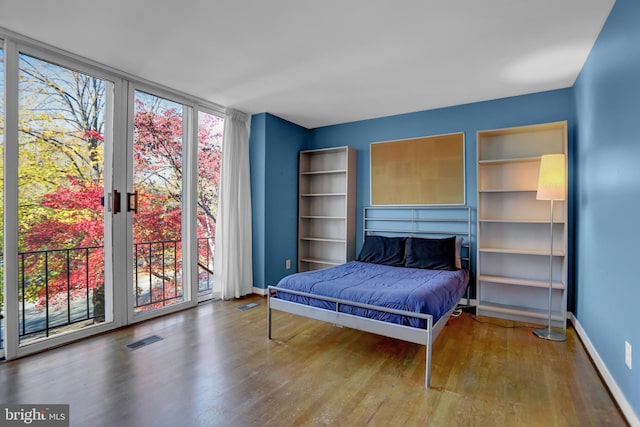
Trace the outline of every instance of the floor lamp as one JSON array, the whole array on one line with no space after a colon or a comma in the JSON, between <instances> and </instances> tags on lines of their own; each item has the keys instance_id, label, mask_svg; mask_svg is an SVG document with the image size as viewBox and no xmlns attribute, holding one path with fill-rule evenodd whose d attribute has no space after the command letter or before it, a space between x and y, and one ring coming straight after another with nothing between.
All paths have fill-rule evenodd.
<instances>
[{"instance_id":1,"label":"floor lamp","mask_svg":"<svg viewBox=\"0 0 640 427\"><path fill-rule=\"evenodd\" d=\"M550 200L550 245L549 268L549 290L548 313L548 327L544 328L537 328L533 330L534 334L540 338L552 341L566 341L566 336L564 333L552 330L552 302L553 280L553 210L554 200L565 200L566 196L566 178L565 158L564 154L549 154L541 157L536 200Z\"/></svg>"}]
</instances>

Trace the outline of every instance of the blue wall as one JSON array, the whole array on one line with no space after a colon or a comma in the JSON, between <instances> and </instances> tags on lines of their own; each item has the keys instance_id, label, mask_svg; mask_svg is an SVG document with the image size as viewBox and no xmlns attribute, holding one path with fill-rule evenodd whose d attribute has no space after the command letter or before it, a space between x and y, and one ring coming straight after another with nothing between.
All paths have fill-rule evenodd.
<instances>
[{"instance_id":1,"label":"blue wall","mask_svg":"<svg viewBox=\"0 0 640 427\"><path fill-rule=\"evenodd\" d=\"M636 415L640 412L640 332L635 303L640 300L640 282L634 269L640 232L637 219L640 208L640 38L640 2L636 0L617 0L593 50L573 88L350 123L307 130L267 114L253 117L251 147L252 177L254 228L254 285L261 287L275 282L290 271L284 270L284 259L291 258L295 267L297 198L297 150L348 145L357 148L357 216L360 225L362 208L369 203L369 143L378 141L457 132L465 132L467 203L476 208L476 131L564 120L569 124L569 216L575 229L570 231L570 285L569 306ZM624 363L624 340L636 347L635 370L629 370ZM359 229L357 241L363 240Z\"/></svg>"},{"instance_id":2,"label":"blue wall","mask_svg":"<svg viewBox=\"0 0 640 427\"><path fill-rule=\"evenodd\" d=\"M264 113L252 116L250 144L253 236L253 253L254 287L265 289L267 285L276 284L284 276L294 272L297 264L297 210L298 188L298 152L306 147L308 139L308 130L272 115ZM292 270L285 270L285 259L291 259Z\"/></svg>"},{"instance_id":3,"label":"blue wall","mask_svg":"<svg viewBox=\"0 0 640 427\"><path fill-rule=\"evenodd\" d=\"M565 120L569 123L569 141L571 150L574 103L572 91L567 89L529 95L355 122L308 130L267 113L253 115L250 141L253 229L253 251L254 287L261 288L277 283L284 276L296 271L297 259L297 206L298 152L303 149L312 149L349 145L357 149L357 225L362 223L362 207L369 205L369 146L371 142L458 132L465 132L466 192L467 204L476 208L476 131ZM362 228L357 226L357 252L362 241ZM291 259L293 268L289 271L284 268L286 259Z\"/></svg>"},{"instance_id":4,"label":"blue wall","mask_svg":"<svg viewBox=\"0 0 640 427\"><path fill-rule=\"evenodd\" d=\"M267 114L263 114L253 115L251 119L251 126L249 144L250 166L251 195L252 211L252 252L253 286L265 283L265 229L266 207L266 189L265 185L266 167L265 159L266 157L266 120Z\"/></svg>"},{"instance_id":5,"label":"blue wall","mask_svg":"<svg viewBox=\"0 0 640 427\"><path fill-rule=\"evenodd\" d=\"M370 170L369 147L372 142L460 132L465 132L466 194L467 204L475 208L477 204L476 185L477 176L476 167L476 131L557 121L568 121L570 142L572 138L572 128L574 121L574 107L571 89L560 90L438 109L313 129L309 148L320 148L349 145L357 149L357 251L362 243L362 207L368 205L370 200Z\"/></svg>"},{"instance_id":6,"label":"blue wall","mask_svg":"<svg viewBox=\"0 0 640 427\"><path fill-rule=\"evenodd\" d=\"M636 0L617 0L615 5L574 87L577 117L576 138L577 182L576 195L576 269L577 293L574 313L616 382L637 414L640 414L640 322L635 311L640 300L640 281L636 271L640 238L639 214L640 208L640 2ZM636 349L633 371L625 366L625 339Z\"/></svg>"}]
</instances>

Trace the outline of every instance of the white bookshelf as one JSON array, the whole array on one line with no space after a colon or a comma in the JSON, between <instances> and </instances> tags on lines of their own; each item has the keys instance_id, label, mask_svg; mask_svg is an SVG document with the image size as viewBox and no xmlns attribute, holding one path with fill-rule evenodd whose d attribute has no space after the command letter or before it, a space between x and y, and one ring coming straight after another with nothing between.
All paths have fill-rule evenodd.
<instances>
[{"instance_id":1,"label":"white bookshelf","mask_svg":"<svg viewBox=\"0 0 640 427\"><path fill-rule=\"evenodd\" d=\"M298 272L320 269L344 263L355 258L355 204L356 182L356 151L351 146L325 149L301 151L299 159L299 208L298 231Z\"/></svg>"},{"instance_id":2,"label":"white bookshelf","mask_svg":"<svg viewBox=\"0 0 640 427\"><path fill-rule=\"evenodd\" d=\"M545 325L548 320L550 238L550 201L536 200L537 181L541 156L545 154L567 153L567 126L565 121L545 124L477 132L478 171L477 278L477 314ZM567 282L567 201L554 201L554 224L552 298L552 325L566 330Z\"/></svg>"}]
</instances>

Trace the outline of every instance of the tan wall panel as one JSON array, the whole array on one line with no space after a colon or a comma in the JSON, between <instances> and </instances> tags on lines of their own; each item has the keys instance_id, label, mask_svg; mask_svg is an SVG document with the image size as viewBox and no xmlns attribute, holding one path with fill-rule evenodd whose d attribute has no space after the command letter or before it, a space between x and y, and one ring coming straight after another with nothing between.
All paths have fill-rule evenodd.
<instances>
[{"instance_id":1,"label":"tan wall panel","mask_svg":"<svg viewBox=\"0 0 640 427\"><path fill-rule=\"evenodd\" d=\"M439 204L465 204L464 141L464 133L451 134L375 143L371 143L371 204L376 205L416 205Z\"/></svg>"}]
</instances>

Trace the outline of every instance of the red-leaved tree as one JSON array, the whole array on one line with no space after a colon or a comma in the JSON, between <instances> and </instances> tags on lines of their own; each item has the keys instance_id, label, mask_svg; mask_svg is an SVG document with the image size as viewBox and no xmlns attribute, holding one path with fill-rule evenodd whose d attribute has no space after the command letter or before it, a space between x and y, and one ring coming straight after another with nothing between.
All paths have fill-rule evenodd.
<instances>
[{"instance_id":1,"label":"red-leaved tree","mask_svg":"<svg viewBox=\"0 0 640 427\"><path fill-rule=\"evenodd\" d=\"M23 267L29 279L30 294L35 294L39 306L65 303L68 299L87 297L89 293L104 286L104 208L100 202L104 192L102 179L93 174L66 173L63 179L58 180L38 199L37 206L21 223ZM166 286L149 288L149 303L181 295L181 228L183 193L183 146L182 108L165 108L151 97L136 99L133 159L134 189L137 193L137 211L134 215L134 262L141 271L147 271L158 281L162 281ZM198 132L198 237L210 239L204 241L209 253L213 253L213 238L215 229L221 157L222 118L210 115L202 115ZM104 142L103 134L95 129L85 129L74 136L86 141L86 162L94 171L100 158L96 153L96 147L101 148ZM211 260L201 259L201 263L211 269ZM148 291L139 287L138 294Z\"/></svg>"}]
</instances>

